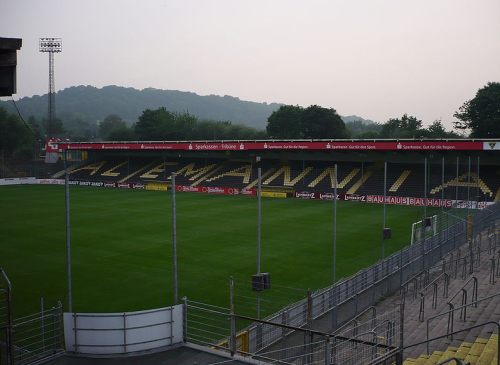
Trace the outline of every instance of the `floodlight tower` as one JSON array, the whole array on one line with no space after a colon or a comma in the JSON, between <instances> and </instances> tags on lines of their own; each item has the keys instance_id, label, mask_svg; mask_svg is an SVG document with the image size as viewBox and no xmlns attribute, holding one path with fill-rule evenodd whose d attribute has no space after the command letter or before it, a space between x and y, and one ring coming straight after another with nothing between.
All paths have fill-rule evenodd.
<instances>
[{"instance_id":1,"label":"floodlight tower","mask_svg":"<svg viewBox=\"0 0 500 365\"><path fill-rule=\"evenodd\" d=\"M39 52L49 53L49 80L48 103L48 111L47 134L47 138L51 138L50 131L50 127L52 124L52 122L55 118L55 97L54 74L54 53L62 52L62 38L39 38Z\"/></svg>"}]
</instances>

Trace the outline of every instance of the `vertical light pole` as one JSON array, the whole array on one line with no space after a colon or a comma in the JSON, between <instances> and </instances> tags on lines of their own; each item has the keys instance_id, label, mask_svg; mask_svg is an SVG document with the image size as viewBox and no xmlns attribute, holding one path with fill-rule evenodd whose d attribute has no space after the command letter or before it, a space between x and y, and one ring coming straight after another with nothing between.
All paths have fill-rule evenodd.
<instances>
[{"instance_id":1,"label":"vertical light pole","mask_svg":"<svg viewBox=\"0 0 500 365\"><path fill-rule=\"evenodd\" d=\"M55 96L54 73L54 53L62 52L62 38L39 38L39 51L45 53L49 53L49 79L48 102L48 111L47 134L47 138L51 138L50 128L55 117Z\"/></svg>"}]
</instances>

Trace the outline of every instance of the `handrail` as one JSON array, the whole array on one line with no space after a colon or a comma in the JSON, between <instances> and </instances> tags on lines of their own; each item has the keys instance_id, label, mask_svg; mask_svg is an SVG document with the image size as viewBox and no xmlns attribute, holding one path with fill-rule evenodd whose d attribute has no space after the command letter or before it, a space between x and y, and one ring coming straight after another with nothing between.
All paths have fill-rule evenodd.
<instances>
[{"instance_id":1,"label":"handrail","mask_svg":"<svg viewBox=\"0 0 500 365\"><path fill-rule=\"evenodd\" d=\"M491 324L496 325L498 330L498 333L500 333L500 323L493 321L489 321L484 323L472 326L465 329L459 330L452 333L447 333L449 334L439 336L406 346L403 347L403 350L420 345L425 344L427 345L427 349L429 349L429 345L428 344L433 341L440 339L445 338L450 335L458 334L459 333L472 330L473 329L485 326ZM499 353L500 351L500 335L497 341L497 353ZM498 356L497 359L497 365L500 365L500 356Z\"/></svg>"},{"instance_id":2,"label":"handrail","mask_svg":"<svg viewBox=\"0 0 500 365\"><path fill-rule=\"evenodd\" d=\"M346 327L354 322L358 322L359 324L358 318L359 318L367 312L371 310L372 312L372 321L375 321L376 317L376 308L375 306L371 306L366 309L344 324L336 329L335 332L338 333L342 333L343 328Z\"/></svg>"},{"instance_id":3,"label":"handrail","mask_svg":"<svg viewBox=\"0 0 500 365\"><path fill-rule=\"evenodd\" d=\"M463 261L462 278L464 280L465 280L467 275L466 274L467 262L466 257L461 257L463 258L459 258L456 263L455 278L457 277L459 263L462 259Z\"/></svg>"},{"instance_id":4,"label":"handrail","mask_svg":"<svg viewBox=\"0 0 500 365\"><path fill-rule=\"evenodd\" d=\"M427 319L426 326L426 330L427 338L429 338L429 325L430 321L434 319L444 315L448 315L449 320L447 334L446 336L453 336L454 332L453 331L453 322L450 323L450 318L453 318L453 312L457 310L462 309L462 307L457 307L459 308L453 308L447 311L439 313ZM500 296L500 292L495 294L494 294L467 304L464 306L476 305L486 300L491 299L497 296Z\"/></svg>"},{"instance_id":5,"label":"handrail","mask_svg":"<svg viewBox=\"0 0 500 365\"><path fill-rule=\"evenodd\" d=\"M438 292L437 281L444 277L443 297L448 297L448 292L450 280L450 276L445 271L439 275L430 283L420 291L421 298L420 299L421 303L420 304L419 317L420 321L424 321L425 301L425 295L423 292L427 290L432 284L433 287L432 309L437 309L437 294Z\"/></svg>"},{"instance_id":6,"label":"handrail","mask_svg":"<svg viewBox=\"0 0 500 365\"><path fill-rule=\"evenodd\" d=\"M400 295L402 295L403 306L403 310L404 308L406 300L406 295L409 290L407 286L411 283L409 282L414 282L414 293L413 298L415 299L417 296L417 285L418 287L417 281L419 276L423 274L429 275L429 271L425 269L423 269L408 279L403 283L399 286Z\"/></svg>"},{"instance_id":7,"label":"handrail","mask_svg":"<svg viewBox=\"0 0 500 365\"><path fill-rule=\"evenodd\" d=\"M467 299L468 293L465 289L465 286L472 278L473 282L472 303L474 303L477 301L478 289L478 281L476 277L471 277L453 297L447 303L451 309L455 308L451 302L455 297L458 293L462 292L462 307L460 308L463 308L460 313L460 317L464 322L466 319L466 309L465 305L467 304ZM453 313L451 316L451 320L453 321ZM477 302L474 306L477 307Z\"/></svg>"},{"instance_id":8,"label":"handrail","mask_svg":"<svg viewBox=\"0 0 500 365\"><path fill-rule=\"evenodd\" d=\"M476 299L477 301L477 285L478 279L474 276L472 277L470 277L452 297L448 300L447 304L449 304L465 287L471 280L474 281L473 291L475 291L476 293Z\"/></svg>"}]
</instances>

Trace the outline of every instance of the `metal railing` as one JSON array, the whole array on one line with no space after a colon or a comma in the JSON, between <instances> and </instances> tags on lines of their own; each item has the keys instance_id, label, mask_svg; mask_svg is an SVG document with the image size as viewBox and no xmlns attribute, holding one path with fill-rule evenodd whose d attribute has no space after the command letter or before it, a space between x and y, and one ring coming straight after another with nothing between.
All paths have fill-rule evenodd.
<instances>
[{"instance_id":1,"label":"metal railing","mask_svg":"<svg viewBox=\"0 0 500 365\"><path fill-rule=\"evenodd\" d=\"M39 359L64 351L62 312L62 304L59 302L56 307L51 308L32 315L21 318L15 320L13 326L14 360L13 364L27 364Z\"/></svg>"},{"instance_id":2,"label":"metal railing","mask_svg":"<svg viewBox=\"0 0 500 365\"><path fill-rule=\"evenodd\" d=\"M438 292L438 282L442 279L444 280L443 287L443 296L447 298L450 282L450 277L445 271L438 276L430 283L420 291L420 302L419 317L420 321L424 321L425 313L425 296L424 291L427 291L428 288L432 286L433 290L432 297L432 308L435 309L437 308Z\"/></svg>"},{"instance_id":3,"label":"metal railing","mask_svg":"<svg viewBox=\"0 0 500 365\"><path fill-rule=\"evenodd\" d=\"M390 311L373 317L371 309L365 313L371 314L367 321L358 321L354 329L349 327L342 331L332 334L309 328L302 328L279 322L271 322L250 317L233 314L230 310L183 299L186 316L186 326L187 330L185 341L229 352L233 355L239 355L273 364L286 364L299 363L304 365L313 364L333 364L346 363L363 365L369 363L375 364L381 361L390 359L394 360L401 355L399 350L402 346L401 326L402 322L402 310L400 306ZM272 336L279 332L279 340ZM271 337L275 340L270 343ZM263 348L264 342L268 345ZM250 327L245 325L251 323Z\"/></svg>"},{"instance_id":4,"label":"metal railing","mask_svg":"<svg viewBox=\"0 0 500 365\"><path fill-rule=\"evenodd\" d=\"M6 364L11 365L14 361L13 328L13 324L12 309L11 305L12 301L11 294L11 284L9 279L4 270L0 267L0 281L1 285L0 290L0 364Z\"/></svg>"},{"instance_id":5,"label":"metal railing","mask_svg":"<svg viewBox=\"0 0 500 365\"><path fill-rule=\"evenodd\" d=\"M471 326L467 328L455 331L431 338L429 340L429 335L425 341L418 342L404 347L403 350L414 347L422 345L427 345L427 353L429 354L430 350L429 349L429 345L431 342L446 338L446 337L455 335L456 334L464 332L468 332L474 329L484 327L488 325L496 326L499 334L500 332L500 323L494 321L490 321L479 324ZM498 355L500 352L500 335L497 340L497 348L496 350ZM500 365L500 356L496 356L497 362L495 364Z\"/></svg>"}]
</instances>

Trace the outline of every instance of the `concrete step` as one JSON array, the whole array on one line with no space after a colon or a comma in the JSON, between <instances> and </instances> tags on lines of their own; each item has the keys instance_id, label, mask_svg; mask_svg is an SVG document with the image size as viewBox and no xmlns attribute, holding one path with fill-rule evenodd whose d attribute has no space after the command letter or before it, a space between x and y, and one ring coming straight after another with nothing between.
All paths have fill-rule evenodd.
<instances>
[{"instance_id":1,"label":"concrete step","mask_svg":"<svg viewBox=\"0 0 500 365\"><path fill-rule=\"evenodd\" d=\"M434 351L427 360L424 365L435 365L444 353L443 351Z\"/></svg>"},{"instance_id":2,"label":"concrete step","mask_svg":"<svg viewBox=\"0 0 500 365\"><path fill-rule=\"evenodd\" d=\"M495 359L495 356L498 356L498 334L493 334L488 341L479 358L476 364L477 365L486 365L493 364L493 360Z\"/></svg>"},{"instance_id":3,"label":"concrete step","mask_svg":"<svg viewBox=\"0 0 500 365\"><path fill-rule=\"evenodd\" d=\"M464 360L470 351L473 345L473 343L467 342L462 342L458 348L456 353L455 356L456 357L462 360Z\"/></svg>"},{"instance_id":4,"label":"concrete step","mask_svg":"<svg viewBox=\"0 0 500 365\"><path fill-rule=\"evenodd\" d=\"M478 338L474 343L466 357L465 356L464 362L468 362L472 365L475 365L478 361L479 358L482 353L488 342L488 340L484 339Z\"/></svg>"},{"instance_id":5,"label":"concrete step","mask_svg":"<svg viewBox=\"0 0 500 365\"><path fill-rule=\"evenodd\" d=\"M438 361L438 363L444 362L445 361L451 358L456 357L456 354L458 350L458 347L449 346L443 354Z\"/></svg>"}]
</instances>

